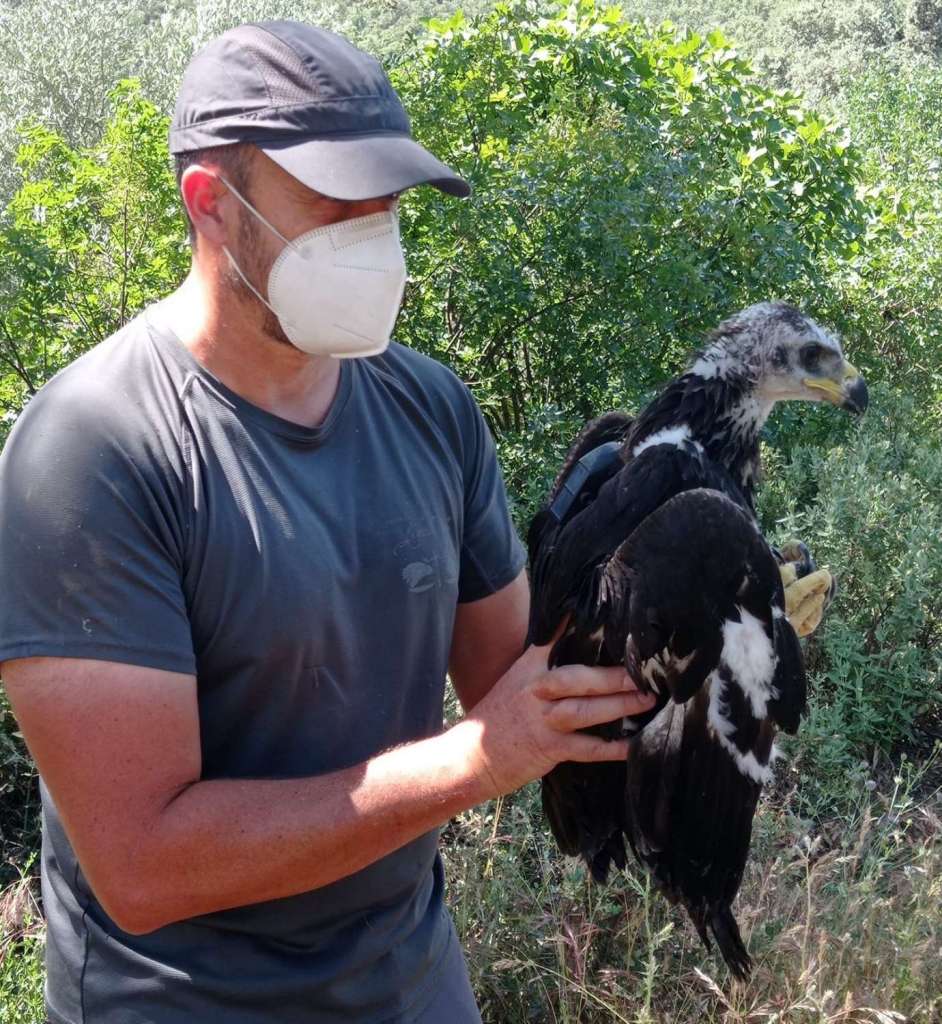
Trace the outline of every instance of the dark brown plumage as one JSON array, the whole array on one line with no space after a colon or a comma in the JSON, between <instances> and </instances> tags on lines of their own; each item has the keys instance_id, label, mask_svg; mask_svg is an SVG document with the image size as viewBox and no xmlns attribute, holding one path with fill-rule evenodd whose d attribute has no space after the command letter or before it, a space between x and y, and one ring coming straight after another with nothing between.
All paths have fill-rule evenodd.
<instances>
[{"instance_id":1,"label":"dark brown plumage","mask_svg":"<svg viewBox=\"0 0 942 1024\"><path fill-rule=\"evenodd\" d=\"M746 978L751 964L731 909L747 859L753 817L762 785L770 779L776 729L796 731L805 702L805 677L799 641L787 619L776 555L757 529L753 496L759 473L758 434L775 401L790 398L827 399L857 410L866 406L866 388L831 335L791 306L764 302L721 324L689 371L670 383L635 419L609 412L582 430L529 534L532 594L530 640L548 643L564 615L571 618L551 654L551 663L624 664L641 687L657 693L657 706L641 717L598 728L601 736L631 736L627 763L559 765L543 779L543 806L562 851L583 857L598 882L626 864L625 840L668 898L685 906L705 944L714 938L735 977Z\"/></svg>"}]
</instances>

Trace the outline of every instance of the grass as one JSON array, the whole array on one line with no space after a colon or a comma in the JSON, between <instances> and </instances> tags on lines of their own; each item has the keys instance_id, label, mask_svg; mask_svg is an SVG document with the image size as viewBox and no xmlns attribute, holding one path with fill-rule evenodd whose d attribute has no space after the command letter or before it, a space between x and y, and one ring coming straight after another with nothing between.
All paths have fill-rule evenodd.
<instances>
[{"instance_id":1,"label":"grass","mask_svg":"<svg viewBox=\"0 0 942 1024\"><path fill-rule=\"evenodd\" d=\"M43 921L36 897L38 864L30 860L18 881L9 885L0 895L0 1024L40 1024L45 1020L43 993L44 974L43 959Z\"/></svg>"},{"instance_id":2,"label":"grass","mask_svg":"<svg viewBox=\"0 0 942 1024\"><path fill-rule=\"evenodd\" d=\"M757 966L749 985L732 984L718 956L705 953L689 923L652 891L643 875L632 873L603 889L591 883L579 863L557 857L541 820L536 787L464 815L449 828L445 841L451 903L465 946L485 1020L497 1024L568 1024L676 1022L868 1024L942 1022L942 795L922 787L933 760L917 769L908 763L872 790L862 786L852 818L829 821L814 829L790 812L795 791L764 801L755 823L752 855L736 911Z\"/></svg>"},{"instance_id":3,"label":"grass","mask_svg":"<svg viewBox=\"0 0 942 1024\"><path fill-rule=\"evenodd\" d=\"M0 1024L40 1024L44 1019L43 992L43 945L44 927L39 903L38 854L40 836L39 801L37 777L4 695L0 688Z\"/></svg>"}]
</instances>

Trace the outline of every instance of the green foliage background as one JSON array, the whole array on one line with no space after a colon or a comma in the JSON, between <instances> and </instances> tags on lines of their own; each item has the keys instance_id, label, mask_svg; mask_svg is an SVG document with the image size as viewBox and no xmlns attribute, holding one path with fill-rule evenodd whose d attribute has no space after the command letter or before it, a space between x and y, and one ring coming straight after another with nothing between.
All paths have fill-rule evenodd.
<instances>
[{"instance_id":1,"label":"green foliage background","mask_svg":"<svg viewBox=\"0 0 942 1024\"><path fill-rule=\"evenodd\" d=\"M937 461L942 385L942 229L939 182L942 71L921 55L901 74L897 56L844 83L844 123L815 112L790 89L770 86L718 29L705 34L630 20L622 9L582 2L554 9L525 0L474 20L460 14L432 21L422 39L406 43L391 71L421 139L473 182L474 196L463 204L428 189L410 193L402 214L411 277L397 331L401 340L449 363L472 385L498 439L518 520L523 529L577 424L607 407L637 407L682 364L705 331L734 309L771 296L791 299L844 333L850 353L883 397L862 429L830 409L786 408L770 424L767 527L800 532L837 569L849 588L813 649L818 678L816 712L840 737L834 756L848 765L875 744L890 752L934 708L940 675L936 652L938 552L930 531L904 537L902 527L913 513L925 527L939 511L939 488L900 489L889 481L922 477ZM165 144L170 90L151 76L156 104L137 81L122 80L108 90L99 133L86 144L74 144L45 119L20 126L16 186L0 222L0 390L5 428L48 376L182 280L189 255ZM154 31L171 32L201 16L199 9L142 13ZM887 417L912 425L885 459L875 457ZM847 700L847 647L853 648L867 705ZM216 6L202 28L213 33L236 12ZM857 545L827 545L846 530L860 533ZM880 528L891 533L878 555L871 542ZM906 581L899 594L881 588L883 578ZM842 508L859 506L857 515L833 525Z\"/></svg>"},{"instance_id":2,"label":"green foliage background","mask_svg":"<svg viewBox=\"0 0 942 1024\"><path fill-rule=\"evenodd\" d=\"M427 188L408 193L401 213L410 274L398 339L450 364L471 384L496 436L518 524L522 530L541 499L570 438L585 418L613 406L636 408L682 365L707 330L734 309L770 296L791 300L844 334L846 350L873 385L872 411L858 424L830 408L789 406L777 411L767 429L761 515L771 536L801 535L840 578L840 596L807 651L813 690L811 715L788 753L801 782L790 806L805 821L853 811L875 764L924 755L942 731L942 181L942 0L812 0L672 3L647 0L620 9L586 1L559 5L528 0L493 8L476 0L461 15L432 0L380 3L154 0L150 3L7 1L0 9L0 163L0 443L28 399L51 375L182 281L190 253L166 148L166 130L178 79L194 49L233 23L288 15L336 27L385 57L421 140L470 179L475 193L463 204ZM12 718L0 712L0 828L0 890L35 842L34 824L23 834L21 809L35 801Z\"/></svg>"}]
</instances>

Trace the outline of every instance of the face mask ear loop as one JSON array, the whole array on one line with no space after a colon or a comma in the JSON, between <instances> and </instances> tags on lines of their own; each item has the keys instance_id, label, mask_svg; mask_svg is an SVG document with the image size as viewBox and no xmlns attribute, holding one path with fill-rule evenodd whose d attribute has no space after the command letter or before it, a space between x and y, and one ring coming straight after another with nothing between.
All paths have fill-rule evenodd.
<instances>
[{"instance_id":1,"label":"face mask ear loop","mask_svg":"<svg viewBox=\"0 0 942 1024\"><path fill-rule=\"evenodd\" d=\"M240 201L280 239L288 246L293 245L251 205L229 181L220 175L217 175ZM279 315L270 303L255 287L247 278L225 244L223 249L232 265L244 283L273 314L280 319Z\"/></svg>"},{"instance_id":2,"label":"face mask ear loop","mask_svg":"<svg viewBox=\"0 0 942 1024\"><path fill-rule=\"evenodd\" d=\"M265 298L246 277L226 245L222 247L232 265L235 269L242 280L245 284L271 312L278 316L277 312Z\"/></svg>"},{"instance_id":3,"label":"face mask ear loop","mask_svg":"<svg viewBox=\"0 0 942 1024\"><path fill-rule=\"evenodd\" d=\"M216 176L223 181L236 197L271 231L281 240L287 245L292 245L291 241L286 238L262 215L258 212L252 204L248 202L232 184L226 179L220 175Z\"/></svg>"}]
</instances>

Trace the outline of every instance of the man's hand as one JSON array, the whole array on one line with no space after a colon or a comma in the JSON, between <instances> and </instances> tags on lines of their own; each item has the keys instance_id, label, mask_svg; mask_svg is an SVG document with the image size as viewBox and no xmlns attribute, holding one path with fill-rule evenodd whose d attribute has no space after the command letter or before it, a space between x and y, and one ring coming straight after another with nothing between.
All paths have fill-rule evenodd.
<instances>
[{"instance_id":1,"label":"man's hand","mask_svg":"<svg viewBox=\"0 0 942 1024\"><path fill-rule=\"evenodd\" d=\"M836 594L836 581L828 569L818 569L806 545L799 541L790 541L777 552L781 559L780 572L783 584L786 604L786 615L799 637L806 637L815 631L820 623L824 612L830 604Z\"/></svg>"},{"instance_id":2,"label":"man's hand","mask_svg":"<svg viewBox=\"0 0 942 1024\"><path fill-rule=\"evenodd\" d=\"M647 711L655 704L655 696L639 692L622 667L593 667L570 665L548 669L548 657L556 637L545 646L530 646L455 729L469 739L470 768L480 775L490 796L502 795L544 775L562 761L586 762L622 760L627 756L628 740L611 741L577 731Z\"/></svg>"}]
</instances>

